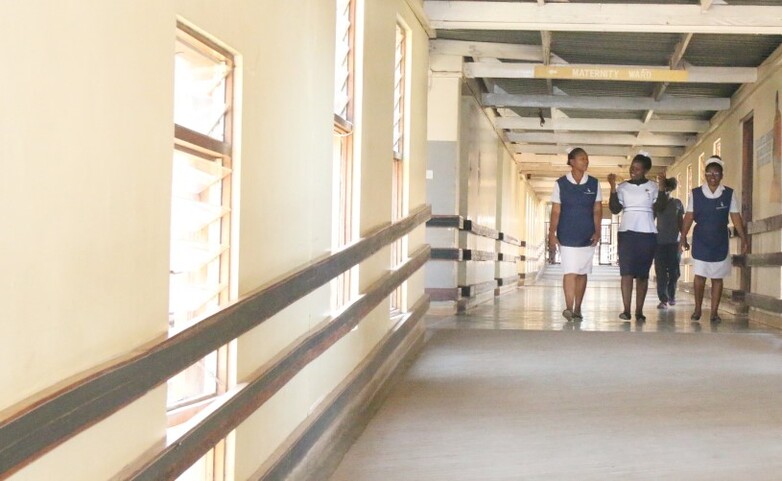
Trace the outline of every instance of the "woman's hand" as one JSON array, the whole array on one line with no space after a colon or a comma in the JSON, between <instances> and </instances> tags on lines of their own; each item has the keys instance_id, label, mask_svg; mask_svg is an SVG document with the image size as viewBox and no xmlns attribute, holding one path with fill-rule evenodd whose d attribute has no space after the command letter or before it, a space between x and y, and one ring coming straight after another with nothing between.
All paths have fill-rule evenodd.
<instances>
[{"instance_id":1,"label":"woman's hand","mask_svg":"<svg viewBox=\"0 0 782 481\"><path fill-rule=\"evenodd\" d=\"M749 250L749 248L747 240L744 238L742 238L741 241L741 254L743 255L747 255Z\"/></svg>"},{"instance_id":2,"label":"woman's hand","mask_svg":"<svg viewBox=\"0 0 782 481\"><path fill-rule=\"evenodd\" d=\"M665 187L666 177L664 173L659 173L657 177L657 181L658 183L659 189L661 192L665 192Z\"/></svg>"},{"instance_id":3,"label":"woman's hand","mask_svg":"<svg viewBox=\"0 0 782 481\"><path fill-rule=\"evenodd\" d=\"M601 239L601 235L600 232L595 232L591 237L591 246L595 246L599 243Z\"/></svg>"},{"instance_id":4,"label":"woman's hand","mask_svg":"<svg viewBox=\"0 0 782 481\"><path fill-rule=\"evenodd\" d=\"M607 179L610 185L611 190L613 193L616 189L616 174L612 173L610 174L609 174Z\"/></svg>"},{"instance_id":5,"label":"woman's hand","mask_svg":"<svg viewBox=\"0 0 782 481\"><path fill-rule=\"evenodd\" d=\"M555 232L550 232L548 238L549 248L551 252L554 252L559 244L559 242Z\"/></svg>"}]
</instances>

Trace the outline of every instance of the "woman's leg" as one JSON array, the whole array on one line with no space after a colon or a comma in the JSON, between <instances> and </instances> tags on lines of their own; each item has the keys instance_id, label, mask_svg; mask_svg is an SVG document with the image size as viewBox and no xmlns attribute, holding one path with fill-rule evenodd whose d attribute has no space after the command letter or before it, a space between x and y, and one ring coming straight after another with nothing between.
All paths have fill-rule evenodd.
<instances>
[{"instance_id":1,"label":"woman's leg","mask_svg":"<svg viewBox=\"0 0 782 481\"><path fill-rule=\"evenodd\" d=\"M581 305L584 297L587 284L587 277L586 273L581 275L576 275L574 308L573 309L574 313L580 315L581 313Z\"/></svg>"},{"instance_id":2,"label":"woman's leg","mask_svg":"<svg viewBox=\"0 0 782 481\"><path fill-rule=\"evenodd\" d=\"M694 279L694 286L695 308L693 315L695 317L700 317L702 313L702 303L704 295L705 285L706 278L695 274Z\"/></svg>"},{"instance_id":3,"label":"woman's leg","mask_svg":"<svg viewBox=\"0 0 782 481\"><path fill-rule=\"evenodd\" d=\"M573 311L576 294L576 280L578 276L577 274L565 274L563 278L563 288L567 310Z\"/></svg>"},{"instance_id":4,"label":"woman's leg","mask_svg":"<svg viewBox=\"0 0 782 481\"><path fill-rule=\"evenodd\" d=\"M668 268L665 256L665 252L663 251L662 246L658 246L655 256L654 262L654 266L656 278L656 285L658 298L661 303L667 303L668 299L667 291L667 287L669 279L668 272Z\"/></svg>"},{"instance_id":5,"label":"woman's leg","mask_svg":"<svg viewBox=\"0 0 782 481\"><path fill-rule=\"evenodd\" d=\"M630 315L632 289L633 291L633 279L632 275L622 275L621 278L621 290L624 309L623 308L623 313Z\"/></svg>"},{"instance_id":6,"label":"woman's leg","mask_svg":"<svg viewBox=\"0 0 782 481\"><path fill-rule=\"evenodd\" d=\"M647 294L648 286L648 278L643 279L639 278L636 281L636 308L635 312L637 317L639 316L643 317L643 310L645 299Z\"/></svg>"},{"instance_id":7,"label":"woman's leg","mask_svg":"<svg viewBox=\"0 0 782 481\"><path fill-rule=\"evenodd\" d=\"M719 307L721 299L723 288L723 279L711 279L711 319L714 320L719 319L718 312Z\"/></svg>"}]
</instances>

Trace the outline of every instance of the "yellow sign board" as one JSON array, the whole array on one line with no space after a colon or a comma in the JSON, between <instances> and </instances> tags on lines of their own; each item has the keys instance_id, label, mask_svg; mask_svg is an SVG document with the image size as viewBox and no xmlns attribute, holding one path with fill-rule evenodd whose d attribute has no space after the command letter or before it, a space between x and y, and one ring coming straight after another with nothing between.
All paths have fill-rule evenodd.
<instances>
[{"instance_id":1,"label":"yellow sign board","mask_svg":"<svg viewBox=\"0 0 782 481\"><path fill-rule=\"evenodd\" d=\"M630 81L649 82L688 82L688 72L684 70L675 70L658 68L606 67L584 66L534 66L534 77L544 79L600 80Z\"/></svg>"}]
</instances>

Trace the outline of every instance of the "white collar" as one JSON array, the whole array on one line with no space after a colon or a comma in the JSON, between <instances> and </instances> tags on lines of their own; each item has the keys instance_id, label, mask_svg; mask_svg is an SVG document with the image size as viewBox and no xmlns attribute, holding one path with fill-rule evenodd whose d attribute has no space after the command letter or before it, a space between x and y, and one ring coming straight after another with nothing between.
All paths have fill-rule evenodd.
<instances>
[{"instance_id":1,"label":"white collar","mask_svg":"<svg viewBox=\"0 0 782 481\"><path fill-rule=\"evenodd\" d=\"M587 173L584 173L583 178L582 176L581 182L576 182L572 174L572 172L568 172L566 175L567 180L572 184L581 185L585 184L588 180L589 176Z\"/></svg>"},{"instance_id":2,"label":"white collar","mask_svg":"<svg viewBox=\"0 0 782 481\"><path fill-rule=\"evenodd\" d=\"M705 196L710 199L714 199L718 198L724 193L725 188L721 183L713 193L708 186L708 184L702 184L701 189L704 195Z\"/></svg>"}]
</instances>

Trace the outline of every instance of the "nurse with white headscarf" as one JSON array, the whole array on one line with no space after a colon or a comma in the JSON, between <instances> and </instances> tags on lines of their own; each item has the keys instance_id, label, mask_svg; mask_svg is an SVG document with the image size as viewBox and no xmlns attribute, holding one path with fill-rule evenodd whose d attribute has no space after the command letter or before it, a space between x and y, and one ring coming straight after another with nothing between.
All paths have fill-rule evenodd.
<instances>
[{"instance_id":1,"label":"nurse with white headscarf","mask_svg":"<svg viewBox=\"0 0 782 481\"><path fill-rule=\"evenodd\" d=\"M746 254L748 250L748 243L738 202L733 189L722 185L724 163L719 156L714 156L705 161L705 183L689 192L687 207L682 226L680 243L684 249L688 249L687 234L695 221L692 243L692 251L694 278L695 309L690 319L698 321L702 314L702 305L706 279L711 279L711 322L721 322L718 312L723 288L723 278L730 276L732 265L729 250L729 239L728 220L732 221L741 240L741 253Z\"/></svg>"}]
</instances>

